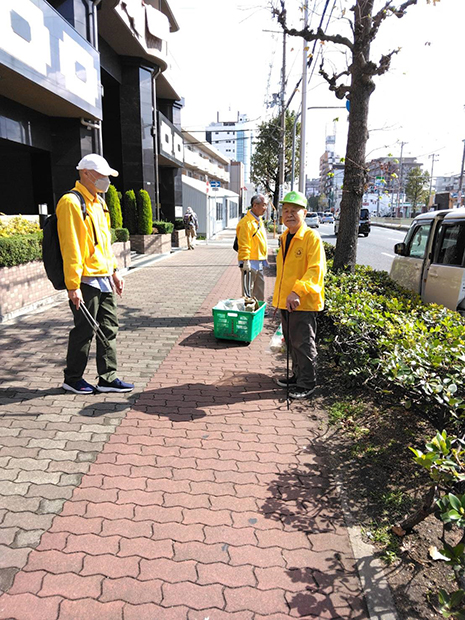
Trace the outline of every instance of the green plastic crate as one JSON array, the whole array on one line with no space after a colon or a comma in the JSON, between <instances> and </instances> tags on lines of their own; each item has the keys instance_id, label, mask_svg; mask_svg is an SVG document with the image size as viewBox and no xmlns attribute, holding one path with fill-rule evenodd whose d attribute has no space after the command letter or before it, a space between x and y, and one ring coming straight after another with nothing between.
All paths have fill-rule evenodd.
<instances>
[{"instance_id":1,"label":"green plastic crate","mask_svg":"<svg viewBox=\"0 0 465 620\"><path fill-rule=\"evenodd\" d=\"M214 321L214 334L216 338L221 339L235 340L247 342L252 342L257 335L262 331L263 327L266 302L259 301L259 308L254 312L227 310L214 308L212 309Z\"/></svg>"}]
</instances>

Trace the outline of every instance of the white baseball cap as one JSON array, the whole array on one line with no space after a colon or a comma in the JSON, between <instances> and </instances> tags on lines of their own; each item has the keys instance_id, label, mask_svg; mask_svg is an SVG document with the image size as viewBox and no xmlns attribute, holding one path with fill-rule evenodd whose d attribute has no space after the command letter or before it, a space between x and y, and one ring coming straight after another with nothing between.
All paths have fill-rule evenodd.
<instances>
[{"instance_id":1,"label":"white baseball cap","mask_svg":"<svg viewBox=\"0 0 465 620\"><path fill-rule=\"evenodd\" d=\"M97 172L105 176L112 176L116 177L120 174L116 170L111 168L105 158L97 154L89 154L82 158L76 167L77 170L92 170Z\"/></svg>"}]
</instances>

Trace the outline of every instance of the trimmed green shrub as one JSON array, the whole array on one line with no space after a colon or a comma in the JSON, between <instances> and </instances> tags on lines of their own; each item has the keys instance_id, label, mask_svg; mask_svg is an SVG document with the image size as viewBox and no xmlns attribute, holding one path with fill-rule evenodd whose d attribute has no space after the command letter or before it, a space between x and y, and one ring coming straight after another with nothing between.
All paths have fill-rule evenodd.
<instances>
[{"instance_id":1,"label":"trimmed green shrub","mask_svg":"<svg viewBox=\"0 0 465 620\"><path fill-rule=\"evenodd\" d=\"M121 242L127 242L129 239L129 232L127 228L116 228L115 231L116 241Z\"/></svg>"},{"instance_id":2,"label":"trimmed green shrub","mask_svg":"<svg viewBox=\"0 0 465 620\"><path fill-rule=\"evenodd\" d=\"M24 235L17 235L10 237L0 237L0 267L6 267L23 264L33 261L42 259L42 231Z\"/></svg>"},{"instance_id":3,"label":"trimmed green shrub","mask_svg":"<svg viewBox=\"0 0 465 620\"><path fill-rule=\"evenodd\" d=\"M335 246L327 242L323 241L323 244L327 261L334 259L335 251Z\"/></svg>"},{"instance_id":4,"label":"trimmed green shrub","mask_svg":"<svg viewBox=\"0 0 465 620\"><path fill-rule=\"evenodd\" d=\"M123 208L123 219L124 227L128 229L130 234L133 235L137 234L137 207L136 198L134 190L129 190L124 193Z\"/></svg>"},{"instance_id":5,"label":"trimmed green shrub","mask_svg":"<svg viewBox=\"0 0 465 620\"><path fill-rule=\"evenodd\" d=\"M153 227L153 220L151 200L147 190L139 190L137 194L137 214L138 218L137 229L139 235L151 235Z\"/></svg>"},{"instance_id":6,"label":"trimmed green shrub","mask_svg":"<svg viewBox=\"0 0 465 620\"><path fill-rule=\"evenodd\" d=\"M174 224L174 230L184 230L184 223L182 218L176 218Z\"/></svg>"},{"instance_id":7,"label":"trimmed green shrub","mask_svg":"<svg viewBox=\"0 0 465 620\"><path fill-rule=\"evenodd\" d=\"M115 243L117 240L116 236L116 232L114 228L110 228L111 238L111 244Z\"/></svg>"},{"instance_id":8,"label":"trimmed green shrub","mask_svg":"<svg viewBox=\"0 0 465 620\"><path fill-rule=\"evenodd\" d=\"M170 234L172 233L174 229L174 225L172 222L160 221L155 221L153 222L153 226L154 232L156 228L156 233L165 234Z\"/></svg>"},{"instance_id":9,"label":"trimmed green shrub","mask_svg":"<svg viewBox=\"0 0 465 620\"><path fill-rule=\"evenodd\" d=\"M328 272L326 280L326 311L323 315L323 331L335 357L350 376L367 386L391 395L407 407L415 405L437 420L456 419L465 417L465 402L463 398L465 382L465 319L458 313L434 304L424 304L418 296L404 289L391 280L386 272L380 272L364 266L357 266L354 274Z\"/></svg>"},{"instance_id":10,"label":"trimmed green shrub","mask_svg":"<svg viewBox=\"0 0 465 620\"><path fill-rule=\"evenodd\" d=\"M119 197L116 188L111 184L106 194L106 203L109 210L111 223L111 228L121 228L123 223L122 218L121 206Z\"/></svg>"}]
</instances>

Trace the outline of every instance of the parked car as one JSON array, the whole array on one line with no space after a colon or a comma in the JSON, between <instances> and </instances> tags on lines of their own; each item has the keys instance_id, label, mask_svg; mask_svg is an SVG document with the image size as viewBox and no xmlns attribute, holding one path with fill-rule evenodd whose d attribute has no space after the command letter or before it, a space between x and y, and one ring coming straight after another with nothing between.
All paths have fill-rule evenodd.
<instances>
[{"instance_id":1,"label":"parked car","mask_svg":"<svg viewBox=\"0 0 465 620\"><path fill-rule=\"evenodd\" d=\"M317 212L317 213L320 223L322 223L322 221L324 214L323 212Z\"/></svg>"},{"instance_id":2,"label":"parked car","mask_svg":"<svg viewBox=\"0 0 465 620\"><path fill-rule=\"evenodd\" d=\"M370 213L368 208L362 208L360 214L358 234L362 234L366 237L368 236L371 230L371 224ZM337 213L334 219L334 235L337 236L339 228L340 217L340 213Z\"/></svg>"},{"instance_id":3,"label":"parked car","mask_svg":"<svg viewBox=\"0 0 465 620\"><path fill-rule=\"evenodd\" d=\"M325 212L321 220L322 223L334 223L334 218L332 213L330 212Z\"/></svg>"},{"instance_id":4,"label":"parked car","mask_svg":"<svg viewBox=\"0 0 465 620\"><path fill-rule=\"evenodd\" d=\"M306 215L305 220L306 224L311 228L319 228L319 221L318 214L315 212L308 212Z\"/></svg>"},{"instance_id":5,"label":"parked car","mask_svg":"<svg viewBox=\"0 0 465 620\"><path fill-rule=\"evenodd\" d=\"M412 223L404 241L394 246L395 257L391 267L390 276L402 286L419 294L425 302L441 304L452 310L456 310L465 316L465 208L434 211L417 216Z\"/></svg>"}]
</instances>

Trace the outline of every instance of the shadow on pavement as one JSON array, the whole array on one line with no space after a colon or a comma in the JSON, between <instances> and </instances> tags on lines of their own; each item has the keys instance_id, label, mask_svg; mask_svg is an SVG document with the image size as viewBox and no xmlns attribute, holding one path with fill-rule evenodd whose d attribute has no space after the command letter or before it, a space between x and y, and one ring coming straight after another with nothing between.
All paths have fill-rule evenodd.
<instances>
[{"instance_id":1,"label":"shadow on pavement","mask_svg":"<svg viewBox=\"0 0 465 620\"><path fill-rule=\"evenodd\" d=\"M298 616L362 619L368 618L363 597L358 588L358 580L346 531L346 525L339 501L337 487L325 462L326 440L324 436L313 437L310 430L309 445L301 450L301 464L277 476L268 487L269 496L262 505L261 509L265 517L282 523L286 531L299 531L307 536L311 550L303 559L296 555L296 565L288 567L286 571L291 583L304 584L304 591L291 596L288 602L290 607ZM302 561L307 564L302 568Z\"/></svg>"},{"instance_id":2,"label":"shadow on pavement","mask_svg":"<svg viewBox=\"0 0 465 620\"><path fill-rule=\"evenodd\" d=\"M265 400L271 399L275 401L285 395L267 375L261 374L235 373L211 384L198 382L194 383L175 384L157 389L144 391L134 403L129 400L125 405L119 401L107 401L108 409L102 403L97 410L93 404L88 405L81 410L80 415L92 415L97 417L113 412L115 404L119 404L119 412L123 407L144 413L148 416L158 416L167 418L173 422L194 421L201 418L228 415L232 416L243 415L244 409L241 404L245 406L247 413L266 410L263 406ZM274 411L279 409L274 402L269 405ZM256 409L249 404L257 403Z\"/></svg>"}]
</instances>

